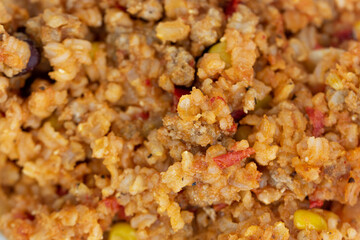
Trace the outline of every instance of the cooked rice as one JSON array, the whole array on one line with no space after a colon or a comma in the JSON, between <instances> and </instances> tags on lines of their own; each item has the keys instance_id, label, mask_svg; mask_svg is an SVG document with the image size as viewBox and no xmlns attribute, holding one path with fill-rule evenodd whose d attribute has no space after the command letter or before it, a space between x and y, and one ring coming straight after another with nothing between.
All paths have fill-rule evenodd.
<instances>
[{"instance_id":1,"label":"cooked rice","mask_svg":"<svg viewBox=\"0 0 360 240\"><path fill-rule=\"evenodd\" d=\"M31 0L2 0L0 4L0 231L9 239L109 239L109 232L119 222L127 222L136 233L136 239L269 239L327 240L360 239L360 128L360 41L360 6L357 0L308 0L298 1L276 0L211 1L175 0ZM302 214L309 213L313 218L295 218L300 209Z\"/></svg>"}]
</instances>

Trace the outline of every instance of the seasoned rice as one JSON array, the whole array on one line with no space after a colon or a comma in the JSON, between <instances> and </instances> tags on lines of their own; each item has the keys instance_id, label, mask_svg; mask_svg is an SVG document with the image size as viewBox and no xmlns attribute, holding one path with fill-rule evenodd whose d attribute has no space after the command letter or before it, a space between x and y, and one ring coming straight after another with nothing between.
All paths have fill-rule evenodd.
<instances>
[{"instance_id":1,"label":"seasoned rice","mask_svg":"<svg viewBox=\"0 0 360 240\"><path fill-rule=\"evenodd\" d=\"M360 24L360 3L356 0L125 0L1 0L0 5L0 232L8 239L20 240L55 239L123 240L146 239L182 239L341 240L360 239Z\"/></svg>"}]
</instances>

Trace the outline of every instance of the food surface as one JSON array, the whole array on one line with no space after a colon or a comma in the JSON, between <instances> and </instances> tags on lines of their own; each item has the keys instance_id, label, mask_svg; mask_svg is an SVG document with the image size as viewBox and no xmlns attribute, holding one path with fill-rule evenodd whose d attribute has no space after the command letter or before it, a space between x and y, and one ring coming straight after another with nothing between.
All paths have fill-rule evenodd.
<instances>
[{"instance_id":1,"label":"food surface","mask_svg":"<svg viewBox=\"0 0 360 240\"><path fill-rule=\"evenodd\" d=\"M0 232L10 240L72 240L217 239L221 240L272 239L324 240L360 239L360 144L360 4L357 0L60 0L0 0Z\"/></svg>"}]
</instances>

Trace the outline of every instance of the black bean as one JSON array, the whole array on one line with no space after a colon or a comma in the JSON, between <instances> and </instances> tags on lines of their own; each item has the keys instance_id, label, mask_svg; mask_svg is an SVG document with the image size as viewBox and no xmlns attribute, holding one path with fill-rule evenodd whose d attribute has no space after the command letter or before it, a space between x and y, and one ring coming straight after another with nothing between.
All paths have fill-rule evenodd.
<instances>
[{"instance_id":1,"label":"black bean","mask_svg":"<svg viewBox=\"0 0 360 240\"><path fill-rule=\"evenodd\" d=\"M352 177L350 177L348 181L348 183L354 183L355 181L356 180Z\"/></svg>"},{"instance_id":2,"label":"black bean","mask_svg":"<svg viewBox=\"0 0 360 240\"><path fill-rule=\"evenodd\" d=\"M22 75L27 73L33 70L39 62L40 61L40 57L39 52L35 46L35 44L29 39L22 40L26 42L27 42L30 48L30 57L28 62L26 68L21 71L18 75Z\"/></svg>"},{"instance_id":3,"label":"black bean","mask_svg":"<svg viewBox=\"0 0 360 240\"><path fill-rule=\"evenodd\" d=\"M31 55L28 62L27 67L26 66L27 71L32 71L36 66L39 62L40 58L39 53L34 44L31 40L26 40L30 47Z\"/></svg>"}]
</instances>

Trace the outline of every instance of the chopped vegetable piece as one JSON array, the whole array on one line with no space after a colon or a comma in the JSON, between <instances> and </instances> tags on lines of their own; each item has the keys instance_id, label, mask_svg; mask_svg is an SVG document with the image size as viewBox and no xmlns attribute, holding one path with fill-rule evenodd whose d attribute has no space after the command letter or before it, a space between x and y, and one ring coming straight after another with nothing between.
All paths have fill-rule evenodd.
<instances>
[{"instance_id":1,"label":"chopped vegetable piece","mask_svg":"<svg viewBox=\"0 0 360 240\"><path fill-rule=\"evenodd\" d=\"M123 220L128 221L132 218L131 217L126 215L124 206L120 205L119 204L119 209L117 215L120 220Z\"/></svg>"},{"instance_id":2,"label":"chopped vegetable piece","mask_svg":"<svg viewBox=\"0 0 360 240\"><path fill-rule=\"evenodd\" d=\"M255 110L263 108L268 108L270 103L272 99L273 98L269 95L266 96L261 100L256 103L254 111Z\"/></svg>"},{"instance_id":3,"label":"chopped vegetable piece","mask_svg":"<svg viewBox=\"0 0 360 240\"><path fill-rule=\"evenodd\" d=\"M53 129L57 131L61 128L61 124L59 123L58 118L55 114L52 114L48 119L48 120L53 128L55 128Z\"/></svg>"},{"instance_id":4,"label":"chopped vegetable piece","mask_svg":"<svg viewBox=\"0 0 360 240\"><path fill-rule=\"evenodd\" d=\"M136 240L136 236L135 231L128 223L118 223L114 225L113 225L110 231L109 238L109 240Z\"/></svg>"},{"instance_id":5,"label":"chopped vegetable piece","mask_svg":"<svg viewBox=\"0 0 360 240\"><path fill-rule=\"evenodd\" d=\"M322 135L325 132L324 127L324 114L320 111L316 109L310 107L306 107L306 109L305 109L308 116L309 116L310 122L313 128L312 131L313 136L318 137Z\"/></svg>"},{"instance_id":6,"label":"chopped vegetable piece","mask_svg":"<svg viewBox=\"0 0 360 240\"><path fill-rule=\"evenodd\" d=\"M140 112L135 114L134 114L132 118L135 120L139 119L146 120L150 117L150 113L148 112Z\"/></svg>"},{"instance_id":7,"label":"chopped vegetable piece","mask_svg":"<svg viewBox=\"0 0 360 240\"><path fill-rule=\"evenodd\" d=\"M233 152L229 152L225 154L215 157L213 159L218 166L222 169L229 167L237 163L255 153L255 150L252 148L247 148L247 149L240 151Z\"/></svg>"},{"instance_id":8,"label":"chopped vegetable piece","mask_svg":"<svg viewBox=\"0 0 360 240\"><path fill-rule=\"evenodd\" d=\"M338 41L337 43L339 44L347 40L349 40L353 38L353 30L350 28L346 28L348 29L343 29L334 33L334 36L337 41Z\"/></svg>"},{"instance_id":9,"label":"chopped vegetable piece","mask_svg":"<svg viewBox=\"0 0 360 240\"><path fill-rule=\"evenodd\" d=\"M353 31L355 36L358 41L360 38L360 21L358 21L354 24Z\"/></svg>"},{"instance_id":10,"label":"chopped vegetable piece","mask_svg":"<svg viewBox=\"0 0 360 240\"><path fill-rule=\"evenodd\" d=\"M102 201L105 205L108 209L109 208L115 212L118 212L120 208L120 204L117 201L115 197L109 197L102 200Z\"/></svg>"},{"instance_id":11,"label":"chopped vegetable piece","mask_svg":"<svg viewBox=\"0 0 360 240\"><path fill-rule=\"evenodd\" d=\"M295 212L294 217L294 224L297 229L302 230L306 229L319 231L328 229L327 228L327 224L325 220L321 215L309 210L305 210L301 209Z\"/></svg>"},{"instance_id":12,"label":"chopped vegetable piece","mask_svg":"<svg viewBox=\"0 0 360 240\"><path fill-rule=\"evenodd\" d=\"M220 42L214 45L210 48L208 52L211 53L217 53L219 54L221 59L226 63L226 68L230 67L231 65L231 56L226 50L226 42L224 41L225 42Z\"/></svg>"},{"instance_id":13,"label":"chopped vegetable piece","mask_svg":"<svg viewBox=\"0 0 360 240\"><path fill-rule=\"evenodd\" d=\"M323 206L324 202L323 200L310 200L309 208L318 208L316 207L321 208Z\"/></svg>"},{"instance_id":14,"label":"chopped vegetable piece","mask_svg":"<svg viewBox=\"0 0 360 240\"><path fill-rule=\"evenodd\" d=\"M230 17L236 10L237 6L240 2L240 0L230 0L227 4L225 8L225 13L226 17Z\"/></svg>"},{"instance_id":15,"label":"chopped vegetable piece","mask_svg":"<svg viewBox=\"0 0 360 240\"><path fill-rule=\"evenodd\" d=\"M249 126L243 125L245 126L239 126L236 133L235 134L235 139L238 141L246 139L244 140L246 140L251 133L252 132L252 128Z\"/></svg>"},{"instance_id":16,"label":"chopped vegetable piece","mask_svg":"<svg viewBox=\"0 0 360 240\"><path fill-rule=\"evenodd\" d=\"M331 87L336 90L342 90L343 88L343 84L340 78L337 74L333 73L329 73L326 78L326 83Z\"/></svg>"},{"instance_id":17,"label":"chopped vegetable piece","mask_svg":"<svg viewBox=\"0 0 360 240\"><path fill-rule=\"evenodd\" d=\"M91 48L90 52L89 53L92 60L96 59L95 58L95 55L98 50L99 50L100 44L99 42L93 42Z\"/></svg>"},{"instance_id":18,"label":"chopped vegetable piece","mask_svg":"<svg viewBox=\"0 0 360 240\"><path fill-rule=\"evenodd\" d=\"M185 95L190 94L191 90L191 89L176 87L174 91L173 99L173 103L176 110L180 97L181 99L181 96Z\"/></svg>"},{"instance_id":19,"label":"chopped vegetable piece","mask_svg":"<svg viewBox=\"0 0 360 240\"><path fill-rule=\"evenodd\" d=\"M244 109L239 109L241 110L234 110L231 114L231 115L233 118L235 122L237 122L244 118L247 114L242 110Z\"/></svg>"},{"instance_id":20,"label":"chopped vegetable piece","mask_svg":"<svg viewBox=\"0 0 360 240\"><path fill-rule=\"evenodd\" d=\"M224 203L221 203L213 205L213 209L217 212L224 208L228 206L229 205Z\"/></svg>"}]
</instances>

